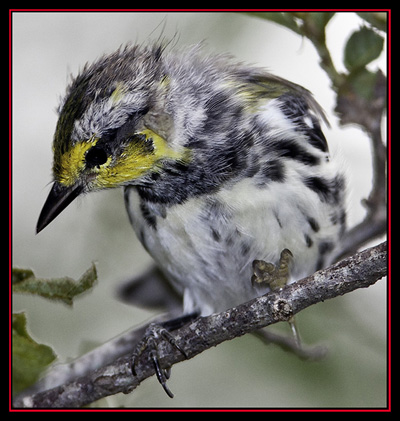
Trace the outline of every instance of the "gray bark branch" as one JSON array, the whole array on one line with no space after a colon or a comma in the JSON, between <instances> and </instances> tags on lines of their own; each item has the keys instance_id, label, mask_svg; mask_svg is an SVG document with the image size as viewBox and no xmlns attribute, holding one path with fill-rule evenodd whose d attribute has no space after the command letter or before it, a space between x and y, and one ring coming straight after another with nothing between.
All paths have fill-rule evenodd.
<instances>
[{"instance_id":1,"label":"gray bark branch","mask_svg":"<svg viewBox=\"0 0 400 421\"><path fill-rule=\"evenodd\" d=\"M270 292L258 298L220 313L198 318L188 325L173 332L176 342L185 350L189 359L210 348L223 342L278 322L287 320L300 311L316 303L339 296L360 288L365 288L373 284L387 274L387 242L383 243L360 252L310 276L276 291ZM73 407L80 407L107 396L121 392L128 393L135 389L144 379L154 375L154 366L149 355L149 350L145 350L138 359L135 369L137 376L133 376L131 371L132 355L129 353L100 368L50 389L19 397L14 402L14 407L46 407L50 408ZM183 360L184 356L168 342L162 342L158 349L159 360L162 367L169 367Z\"/></svg>"}]
</instances>

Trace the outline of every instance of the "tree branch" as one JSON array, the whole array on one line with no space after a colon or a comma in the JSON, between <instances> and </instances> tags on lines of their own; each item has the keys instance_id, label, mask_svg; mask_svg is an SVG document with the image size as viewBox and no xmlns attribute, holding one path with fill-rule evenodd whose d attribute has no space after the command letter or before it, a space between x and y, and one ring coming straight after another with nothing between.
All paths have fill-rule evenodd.
<instances>
[{"instance_id":1,"label":"tree branch","mask_svg":"<svg viewBox=\"0 0 400 421\"><path fill-rule=\"evenodd\" d=\"M371 191L367 199L362 200L367 212L364 220L346 232L341 242L341 252L338 258L348 256L367 243L367 242L385 235L387 227L387 206L386 202L387 182L387 149L382 139L381 132L381 124L386 106L386 78L381 72L377 72L373 100L367 100L355 94L350 85L343 84L339 90L336 110L341 117L341 124L357 124L366 132L371 142L373 175Z\"/></svg>"},{"instance_id":2,"label":"tree branch","mask_svg":"<svg viewBox=\"0 0 400 421\"><path fill-rule=\"evenodd\" d=\"M359 288L368 287L387 274L387 243L383 242L377 246L369 248L299 281L285 287L279 291L274 291L231 309L206 317L201 317L180 329L173 332L176 342L185 349L189 359L210 348L223 342L278 322L289 320L292 316L305 308L322 301L342 295ZM134 389L145 379L154 374L154 367L149 354L149 350L145 350L137 361L136 368L137 377L133 376L131 370L132 355L126 354L105 366L54 388L22 397L17 397L14 403L15 407L81 407L106 396L121 392L128 393ZM162 367L169 367L184 359L183 355L168 342L162 342L158 349L159 360Z\"/></svg>"}]
</instances>

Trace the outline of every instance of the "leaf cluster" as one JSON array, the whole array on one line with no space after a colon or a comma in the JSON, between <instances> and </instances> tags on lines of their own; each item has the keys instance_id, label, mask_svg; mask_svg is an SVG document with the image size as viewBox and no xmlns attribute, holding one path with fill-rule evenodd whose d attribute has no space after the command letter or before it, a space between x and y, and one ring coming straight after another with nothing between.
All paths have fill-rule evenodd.
<instances>
[{"instance_id":1,"label":"leaf cluster","mask_svg":"<svg viewBox=\"0 0 400 421\"><path fill-rule=\"evenodd\" d=\"M370 71L367 66L381 55L384 47L384 38L381 34L386 31L387 21L387 14L383 12L361 12L356 14L363 19L364 24L352 33L346 43L344 49L343 62L346 68L346 73L340 73L336 70L326 45L325 32L326 27L334 16L334 12L323 11L321 12L251 12L251 15L272 21L281 25L310 40L318 51L321 59L321 66L331 79L333 88L339 95L356 95L365 100L369 101L376 97L378 93L382 91L382 74L380 70Z\"/></svg>"},{"instance_id":2,"label":"leaf cluster","mask_svg":"<svg viewBox=\"0 0 400 421\"><path fill-rule=\"evenodd\" d=\"M40 375L56 358L56 354L52 348L46 345L37 343L29 334L27 328L27 318L25 312L12 314L12 391L13 395L18 393L35 383L38 379ZM37 278L30 269L26 269L12 268L12 289L13 293L20 293L37 295L55 301L60 301L71 306L75 297L92 288L97 279L96 267L93 264L81 277L78 281L66 277L54 279L49 279Z\"/></svg>"}]
</instances>

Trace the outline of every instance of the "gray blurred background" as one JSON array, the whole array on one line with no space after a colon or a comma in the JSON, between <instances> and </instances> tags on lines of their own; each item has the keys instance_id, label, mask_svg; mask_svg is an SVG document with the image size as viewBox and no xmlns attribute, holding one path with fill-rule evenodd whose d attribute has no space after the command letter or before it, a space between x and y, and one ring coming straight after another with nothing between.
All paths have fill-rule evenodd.
<instances>
[{"instance_id":1,"label":"gray blurred background","mask_svg":"<svg viewBox=\"0 0 400 421\"><path fill-rule=\"evenodd\" d=\"M368 138L356 127L339 128L333 111L334 99L328 79L318 65L318 57L312 45L288 30L269 22L237 13L111 13L13 13L13 46L13 117L12 172L13 194L13 266L32 269L40 277L68 276L78 279L94 260L97 264L99 280L93 291L77 299L72 309L37 297L16 296L13 301L14 311L26 310L28 316L29 330L37 341L52 345L62 362L73 358L133 326L151 318L156 313L135 308L118 302L115 295L116 287L123 281L151 266L151 259L142 248L128 222L121 190L104 191L78 199L39 235L34 235L37 218L50 188L52 160L51 145L57 118L55 110L72 74L76 74L84 65L128 42L147 43L161 36L175 39L176 47L206 41L206 50L233 53L239 60L263 66L271 72L300 84L312 91L327 113L332 126L324 129L332 151L338 154L347 171L349 182L349 222L352 226L363 218L364 211L359 201L368 195L371 182L371 163ZM209 350L194 359L174 366L169 384L176 397L172 400L168 398L154 377L147 380L130 396L119 395L100 401L101 406L172 407L377 407L386 405L386 286L384 280L371 287L310 307L296 317L305 344L325 344L329 349L328 357L318 362L305 362L273 345L266 346L250 334ZM352 13L338 13L327 27L328 44L338 69L344 69L341 63L344 41L362 22ZM386 71L385 56L373 64ZM288 327L283 324L272 328L289 333Z\"/></svg>"}]
</instances>

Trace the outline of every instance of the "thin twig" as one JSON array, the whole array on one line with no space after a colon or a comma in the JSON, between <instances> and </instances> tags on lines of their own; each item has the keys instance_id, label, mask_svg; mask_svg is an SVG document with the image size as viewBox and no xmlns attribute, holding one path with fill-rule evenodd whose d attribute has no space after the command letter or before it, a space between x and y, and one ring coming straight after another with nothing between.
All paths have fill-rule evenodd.
<instances>
[{"instance_id":1,"label":"thin twig","mask_svg":"<svg viewBox=\"0 0 400 421\"><path fill-rule=\"evenodd\" d=\"M328 348L322 345L318 345L310 347L306 347L304 344L298 345L292 336L277 334L279 333L272 332L266 329L261 329L253 332L255 336L259 338L262 342L268 345L273 344L278 346L285 351L291 352L302 360L315 361L323 359L328 353Z\"/></svg>"}]
</instances>

